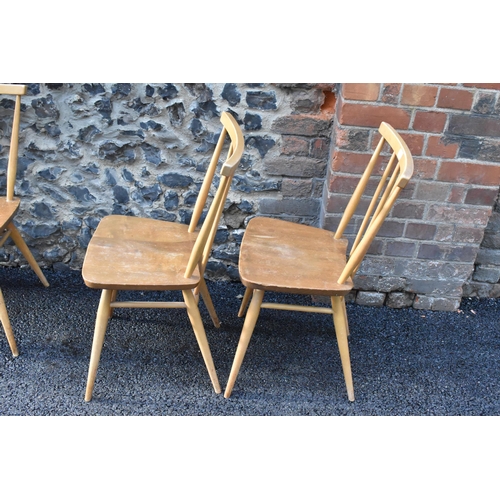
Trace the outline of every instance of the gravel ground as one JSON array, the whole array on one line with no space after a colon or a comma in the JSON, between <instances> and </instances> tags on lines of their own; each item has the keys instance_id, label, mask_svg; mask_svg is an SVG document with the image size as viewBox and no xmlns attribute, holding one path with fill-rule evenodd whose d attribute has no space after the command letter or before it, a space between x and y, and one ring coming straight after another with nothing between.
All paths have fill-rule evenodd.
<instances>
[{"instance_id":1,"label":"gravel ground","mask_svg":"<svg viewBox=\"0 0 500 500\"><path fill-rule=\"evenodd\" d=\"M85 287L79 272L45 272L52 287L44 288L30 269L1 268L0 280L20 354L18 358L13 358L4 335L0 335L0 414L17 416L154 415L194 416L201 415L295 416L378 415L392 416L409 415L500 415L500 299L464 299L459 312L435 312L410 309L371 308L349 304L350 346L356 401L351 404L347 399L331 316L263 309L230 400L214 392L184 310L117 310L108 327L92 401L83 400L99 292ZM243 321L236 316L243 288L239 283L209 282L209 288L221 322L221 329L214 328L203 304L201 310L221 386L225 387ZM175 294L149 294L162 300L177 300ZM266 300L276 299L278 295L268 294ZM140 298L138 294L129 294L130 298Z\"/></svg>"}]
</instances>

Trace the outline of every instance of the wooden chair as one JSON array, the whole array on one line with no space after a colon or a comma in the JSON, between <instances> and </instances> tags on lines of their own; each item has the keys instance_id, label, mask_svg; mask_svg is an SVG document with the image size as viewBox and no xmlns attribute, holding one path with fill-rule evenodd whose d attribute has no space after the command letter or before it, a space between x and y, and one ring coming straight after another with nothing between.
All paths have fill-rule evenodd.
<instances>
[{"instance_id":1,"label":"wooden chair","mask_svg":"<svg viewBox=\"0 0 500 500\"><path fill-rule=\"evenodd\" d=\"M259 217L253 218L247 226L240 248L239 270L241 279L246 288L239 313L241 318L251 298L224 396L230 397L261 308L301 311L332 314L349 401L355 401L348 345L348 326L345 302L345 297L353 287L352 279L373 240L401 191L407 184L413 174L413 159L407 146L398 133L388 123L382 122L379 129L381 139L345 211L335 234L326 230L271 218ZM302 306L285 304L264 303L263 298L266 291L323 296L331 297L331 307ZM361 199L368 207L347 259L348 240L343 237L345 229L357 211ZM381 153L386 143L391 147L392 153L369 203L362 197L366 187L373 189L372 177L382 158ZM359 224L361 217L355 217L355 222Z\"/></svg>"},{"instance_id":2,"label":"wooden chair","mask_svg":"<svg viewBox=\"0 0 500 500\"><path fill-rule=\"evenodd\" d=\"M89 244L84 261L82 272L84 281L88 287L102 289L97 315L86 389L85 400L90 402L108 320L114 308L120 307L129 308L185 308L191 323L216 394L221 391L198 306L200 293L215 326L219 328L219 321L204 279L204 272L233 176L242 156L244 148L244 139L240 128L232 115L224 111L221 117L223 128L197 199L189 226L183 224L137 217L113 215L102 218ZM170 290L181 290L184 302L116 302L116 295L119 290L157 291ZM227 135L230 139L228 157L221 167L219 184L205 219L199 232L195 232L208 196L222 149Z\"/></svg>"},{"instance_id":3,"label":"wooden chair","mask_svg":"<svg viewBox=\"0 0 500 500\"><path fill-rule=\"evenodd\" d=\"M20 199L14 196L14 192L17 170L21 104L21 96L26 94L27 89L26 85L10 85L0 84L0 97L9 96L16 96L13 105L13 118L11 123L11 118L4 122L4 113L0 113L0 124L4 126L3 137L8 137L10 128L10 135L9 154L6 175L7 181L6 196L0 196L0 248L10 237L26 259L43 284L48 288L49 284L13 221L14 217L19 210ZM18 351L3 298L0 290L0 318L14 357L18 355Z\"/></svg>"}]
</instances>

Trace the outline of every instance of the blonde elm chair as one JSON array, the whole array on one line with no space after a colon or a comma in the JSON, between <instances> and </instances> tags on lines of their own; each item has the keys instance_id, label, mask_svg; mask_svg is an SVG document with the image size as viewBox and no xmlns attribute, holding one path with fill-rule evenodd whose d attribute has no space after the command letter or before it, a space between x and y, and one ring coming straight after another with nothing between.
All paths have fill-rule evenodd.
<instances>
[{"instance_id":1,"label":"blonde elm chair","mask_svg":"<svg viewBox=\"0 0 500 500\"><path fill-rule=\"evenodd\" d=\"M224 111L221 116L223 128L198 196L189 226L184 224L130 216L110 215L101 220L88 246L82 270L83 280L88 287L102 290L96 321L89 367L85 401L91 401L95 379L108 321L114 308L185 308L191 323L214 389L218 394L221 390L198 306L200 293L215 326L219 328L219 321L204 279L204 273L233 176L240 162L244 148L244 141L241 129L232 115ZM182 290L184 302L148 302L116 301L119 290L151 291ZM219 182L205 219L200 230L196 231L212 184L218 163L226 138L229 142L228 156L221 166Z\"/></svg>"},{"instance_id":2,"label":"blonde elm chair","mask_svg":"<svg viewBox=\"0 0 500 500\"><path fill-rule=\"evenodd\" d=\"M8 141L9 153L6 172L6 196L0 196L0 248L10 238L21 252L44 286L48 287L50 285L14 223L14 218L20 207L20 199L14 195L14 191L17 172L21 107L21 96L26 94L27 89L26 85L0 84L0 98L4 99L8 95L6 103L13 97L13 106L9 105L0 106L0 133L0 139L6 138L10 135L10 141ZM0 289L0 318L13 355L18 357L18 351L9 319L3 296ZM8 117L4 114L3 109L9 109Z\"/></svg>"},{"instance_id":3,"label":"blonde elm chair","mask_svg":"<svg viewBox=\"0 0 500 500\"><path fill-rule=\"evenodd\" d=\"M224 395L230 397L261 308L332 314L347 391L348 399L354 402L354 392L348 344L348 324L344 297L354 288L352 279L359 267L369 247L401 191L405 188L413 173L413 159L408 147L400 136L389 124L382 122L379 128L381 138L346 208L336 232L272 218L256 217L249 222L241 244L239 264L240 279L246 288L239 313L241 318L251 298ZM262 302L266 291L331 297L331 307L305 306ZM348 256L348 240L342 236L353 216L360 226ZM377 173L380 161L388 158L387 165L381 174ZM367 208L365 215L358 217L358 208L365 204ZM381 155L385 144L391 149L391 156ZM370 200L364 194L367 187L375 192Z\"/></svg>"}]
</instances>

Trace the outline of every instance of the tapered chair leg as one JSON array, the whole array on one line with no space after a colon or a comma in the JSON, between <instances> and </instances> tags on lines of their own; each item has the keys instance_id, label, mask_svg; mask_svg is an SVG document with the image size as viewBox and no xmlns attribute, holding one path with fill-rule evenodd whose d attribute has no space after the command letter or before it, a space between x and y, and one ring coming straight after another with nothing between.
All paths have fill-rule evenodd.
<instances>
[{"instance_id":1,"label":"tapered chair leg","mask_svg":"<svg viewBox=\"0 0 500 500\"><path fill-rule=\"evenodd\" d=\"M264 295L264 290L253 290L253 297L246 315L240 338L224 395L225 398L229 398L231 394L238 374L252 335L260 312L260 310Z\"/></svg>"},{"instance_id":2,"label":"tapered chair leg","mask_svg":"<svg viewBox=\"0 0 500 500\"><path fill-rule=\"evenodd\" d=\"M110 306L112 291L110 290L103 290L101 296L97 314L93 341L89 367L86 391L85 396L85 401L90 401L92 398L92 394L99 362L102 349L109 316Z\"/></svg>"},{"instance_id":3,"label":"tapered chair leg","mask_svg":"<svg viewBox=\"0 0 500 500\"><path fill-rule=\"evenodd\" d=\"M15 357L19 355L17 347L13 333L5 303L2 291L0 289L0 319L13 355Z\"/></svg>"},{"instance_id":4,"label":"tapered chair leg","mask_svg":"<svg viewBox=\"0 0 500 500\"><path fill-rule=\"evenodd\" d=\"M249 302L253 292L253 289L247 287L244 294L240 307L238 314L238 317L243 317L245 313L245 310Z\"/></svg>"},{"instance_id":5,"label":"tapered chair leg","mask_svg":"<svg viewBox=\"0 0 500 500\"><path fill-rule=\"evenodd\" d=\"M331 300L333 312L333 319L341 360L346 386L349 400L354 402L354 393L350 359L348 343L348 328L344 297L338 296L332 296Z\"/></svg>"},{"instance_id":6,"label":"tapered chair leg","mask_svg":"<svg viewBox=\"0 0 500 500\"><path fill-rule=\"evenodd\" d=\"M194 296L192 290L184 290L182 291L188 315L204 360L211 380L215 391L218 395L221 391L221 388L218 379L213 361L201 316Z\"/></svg>"},{"instance_id":7,"label":"tapered chair leg","mask_svg":"<svg viewBox=\"0 0 500 500\"><path fill-rule=\"evenodd\" d=\"M21 235L13 223L11 221L7 227L11 232L10 236L14 242L17 247L21 252L26 259L33 270L39 278L42 283L47 288L49 284L38 264L34 258L32 254Z\"/></svg>"},{"instance_id":8,"label":"tapered chair leg","mask_svg":"<svg viewBox=\"0 0 500 500\"><path fill-rule=\"evenodd\" d=\"M199 290L202 297L205 305L209 313L213 323L216 328L220 328L220 322L216 312L209 292L205 281L203 277L202 277L199 284Z\"/></svg>"}]
</instances>

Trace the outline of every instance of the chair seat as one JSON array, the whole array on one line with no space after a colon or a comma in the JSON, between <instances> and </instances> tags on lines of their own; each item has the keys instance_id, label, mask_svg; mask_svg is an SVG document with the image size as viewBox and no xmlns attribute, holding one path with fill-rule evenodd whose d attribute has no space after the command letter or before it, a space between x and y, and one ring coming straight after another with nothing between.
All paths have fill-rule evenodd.
<instances>
[{"instance_id":1,"label":"chair seat","mask_svg":"<svg viewBox=\"0 0 500 500\"><path fill-rule=\"evenodd\" d=\"M11 201L7 201L7 198L3 195L0 199L0 229L2 229L11 221L18 210L20 205L20 198L15 198Z\"/></svg>"},{"instance_id":2,"label":"chair seat","mask_svg":"<svg viewBox=\"0 0 500 500\"><path fill-rule=\"evenodd\" d=\"M345 295L354 287L351 279L340 285L337 281L346 264L347 239L335 239L333 232L296 223L264 217L256 217L249 222L241 245L239 267L241 281L246 287L288 293L327 295Z\"/></svg>"},{"instance_id":3,"label":"chair seat","mask_svg":"<svg viewBox=\"0 0 500 500\"><path fill-rule=\"evenodd\" d=\"M188 225L171 222L130 216L110 215L101 220L88 246L82 270L82 274L85 284L91 288L119 290L169 290L192 289L200 282L200 275L196 271L189 279L183 276L197 236L196 232L188 232Z\"/></svg>"}]
</instances>

